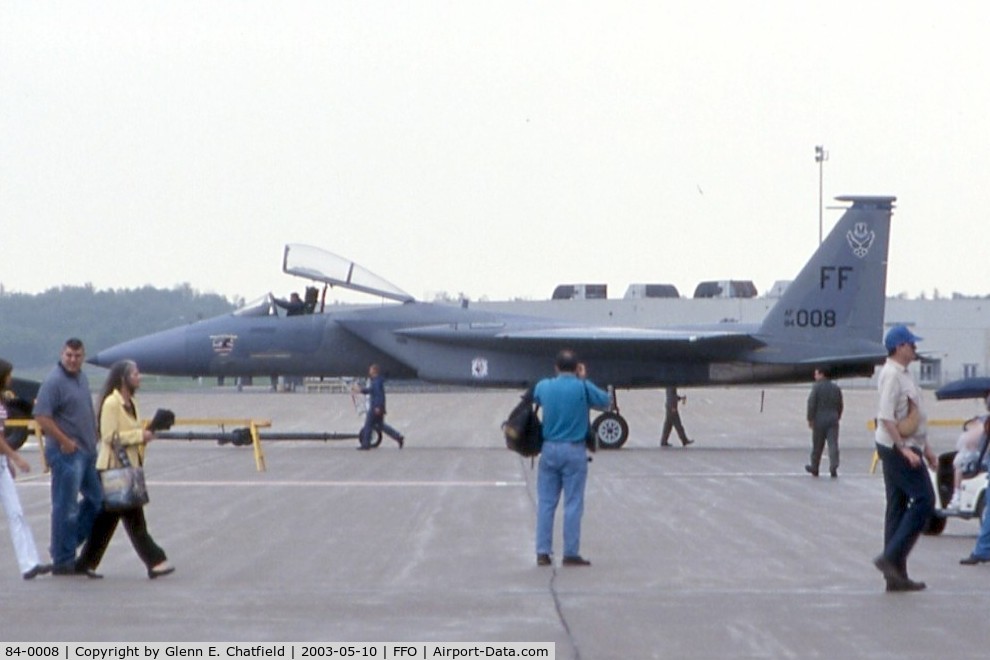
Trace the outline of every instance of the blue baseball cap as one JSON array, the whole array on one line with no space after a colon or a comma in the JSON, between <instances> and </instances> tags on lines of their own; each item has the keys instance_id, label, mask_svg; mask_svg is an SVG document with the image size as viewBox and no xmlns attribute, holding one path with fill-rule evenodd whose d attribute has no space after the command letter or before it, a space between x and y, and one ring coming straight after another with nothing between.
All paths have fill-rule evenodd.
<instances>
[{"instance_id":1,"label":"blue baseball cap","mask_svg":"<svg viewBox=\"0 0 990 660\"><path fill-rule=\"evenodd\" d=\"M907 343L912 345L923 338L913 334L905 325L895 325L887 333L884 340L885 348L890 352L896 349L899 345Z\"/></svg>"}]
</instances>

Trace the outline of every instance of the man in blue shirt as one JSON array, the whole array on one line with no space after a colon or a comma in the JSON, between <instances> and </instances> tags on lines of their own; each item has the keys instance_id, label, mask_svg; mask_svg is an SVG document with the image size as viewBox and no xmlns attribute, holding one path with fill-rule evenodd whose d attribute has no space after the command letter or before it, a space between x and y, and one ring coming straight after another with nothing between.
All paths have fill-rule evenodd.
<instances>
[{"instance_id":1,"label":"man in blue shirt","mask_svg":"<svg viewBox=\"0 0 990 660\"><path fill-rule=\"evenodd\" d=\"M385 379L380 373L380 367L376 364L372 364L369 368L369 377L370 381L368 386L360 389L360 392L369 396L368 408L364 426L360 432L358 449L367 450L371 448L372 433L387 434L398 443L400 450L404 445L404 436L384 421L386 410L386 398L384 385Z\"/></svg>"},{"instance_id":2,"label":"man in blue shirt","mask_svg":"<svg viewBox=\"0 0 990 660\"><path fill-rule=\"evenodd\" d=\"M91 577L100 577L94 572L76 569L76 550L88 537L94 520L102 505L102 492L99 477L95 467L97 446L96 420L88 380L82 370L85 354L83 342L71 337L65 344L58 364L41 385L34 408L35 419L45 435L45 458L51 470L52 517L50 550L53 563L53 574L60 575L86 574Z\"/></svg>"},{"instance_id":3,"label":"man in blue shirt","mask_svg":"<svg viewBox=\"0 0 990 660\"><path fill-rule=\"evenodd\" d=\"M537 484L538 502L536 538L537 565L551 565L554 516L562 491L564 495L563 543L564 547L563 566L587 566L591 563L580 555L580 536L588 462L585 443L589 432L589 412L591 408L607 408L610 401L609 395L579 374L579 364L576 356L571 350L561 350L556 359L557 377L541 380L534 389L534 400L541 406L544 440L540 458Z\"/></svg>"}]
</instances>

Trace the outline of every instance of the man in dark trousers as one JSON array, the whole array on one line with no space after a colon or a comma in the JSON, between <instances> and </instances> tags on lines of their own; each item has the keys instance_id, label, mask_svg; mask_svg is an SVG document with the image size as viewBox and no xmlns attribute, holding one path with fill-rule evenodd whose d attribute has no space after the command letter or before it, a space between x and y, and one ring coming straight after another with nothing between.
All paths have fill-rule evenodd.
<instances>
[{"instance_id":1,"label":"man in dark trousers","mask_svg":"<svg viewBox=\"0 0 990 660\"><path fill-rule=\"evenodd\" d=\"M832 478L836 478L839 464L839 450L838 446L839 424L843 410L843 401L841 389L830 379L831 371L827 366L814 369L815 382L809 395L807 406L807 421L812 433L812 447L809 464L804 467L814 477L818 477L821 458L825 444L828 444L830 474Z\"/></svg>"},{"instance_id":2,"label":"man in dark trousers","mask_svg":"<svg viewBox=\"0 0 990 660\"><path fill-rule=\"evenodd\" d=\"M398 443L400 450L404 445L404 436L384 421L386 410L386 400L384 384L384 378L380 373L380 367L376 364L372 364L369 368L369 374L370 382L368 386L360 389L361 393L369 395L369 403L364 426L361 431L359 437L360 444L358 449L367 450L371 448L372 433L384 433L394 439Z\"/></svg>"},{"instance_id":3,"label":"man in dark trousers","mask_svg":"<svg viewBox=\"0 0 990 660\"><path fill-rule=\"evenodd\" d=\"M884 339L888 357L878 376L879 399L875 439L877 452L882 463L886 498L883 552L874 559L874 564L883 574L888 592L920 591L926 587L924 582L911 580L908 576L907 565L908 556L934 512L935 494L925 462L933 469L937 469L938 459L928 442L926 422L910 423L912 408L916 409L920 420L927 419L922 406L920 389L908 370L908 364L917 359L916 344L921 338L915 335L903 324L891 327Z\"/></svg>"},{"instance_id":4,"label":"man in dark trousers","mask_svg":"<svg viewBox=\"0 0 990 660\"><path fill-rule=\"evenodd\" d=\"M665 416L662 432L660 447L670 447L668 440L672 429L676 430L677 434L681 441L683 446L687 446L695 442L688 438L681 421L678 408L680 403L686 401L686 397L679 396L676 387L666 387Z\"/></svg>"}]
</instances>

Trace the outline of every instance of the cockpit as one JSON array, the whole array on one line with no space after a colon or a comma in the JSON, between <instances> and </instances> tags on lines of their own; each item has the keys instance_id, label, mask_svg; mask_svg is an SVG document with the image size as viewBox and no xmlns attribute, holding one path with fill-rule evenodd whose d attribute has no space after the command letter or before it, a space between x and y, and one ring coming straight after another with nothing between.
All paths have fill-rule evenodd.
<instances>
[{"instance_id":1,"label":"cockpit","mask_svg":"<svg viewBox=\"0 0 990 660\"><path fill-rule=\"evenodd\" d=\"M242 307L233 312L234 316L249 317L278 316L277 307L274 301L274 296L271 292L265 295L248 302Z\"/></svg>"},{"instance_id":2,"label":"cockpit","mask_svg":"<svg viewBox=\"0 0 990 660\"><path fill-rule=\"evenodd\" d=\"M285 301L279 299L271 292L248 302L242 307L233 312L234 316L249 317L280 316L288 316L315 313L320 303L319 288L312 286L307 286L305 292L305 297L303 301L302 311L290 312Z\"/></svg>"},{"instance_id":3,"label":"cockpit","mask_svg":"<svg viewBox=\"0 0 990 660\"><path fill-rule=\"evenodd\" d=\"M300 244L286 244L283 257L283 272L323 284L323 297L318 286L306 286L302 314L322 313L327 289L335 286L404 303L415 301L412 296L401 289L352 261L312 246ZM269 293L249 302L234 312L235 316L247 317L290 316L301 313L297 309L290 313L285 301L275 297L273 293Z\"/></svg>"}]
</instances>

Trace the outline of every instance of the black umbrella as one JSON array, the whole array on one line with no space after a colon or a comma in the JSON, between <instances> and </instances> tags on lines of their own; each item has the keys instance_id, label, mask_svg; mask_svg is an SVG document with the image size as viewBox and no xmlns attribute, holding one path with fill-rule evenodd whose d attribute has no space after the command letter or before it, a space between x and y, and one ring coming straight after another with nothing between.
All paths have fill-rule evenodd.
<instances>
[{"instance_id":1,"label":"black umbrella","mask_svg":"<svg viewBox=\"0 0 990 660\"><path fill-rule=\"evenodd\" d=\"M966 399L975 398L984 399L990 392L990 377L972 377L953 381L936 390L935 395L938 400Z\"/></svg>"}]
</instances>

